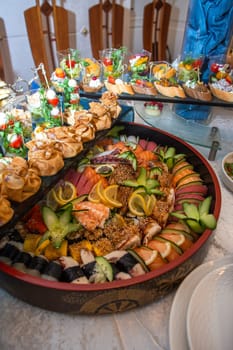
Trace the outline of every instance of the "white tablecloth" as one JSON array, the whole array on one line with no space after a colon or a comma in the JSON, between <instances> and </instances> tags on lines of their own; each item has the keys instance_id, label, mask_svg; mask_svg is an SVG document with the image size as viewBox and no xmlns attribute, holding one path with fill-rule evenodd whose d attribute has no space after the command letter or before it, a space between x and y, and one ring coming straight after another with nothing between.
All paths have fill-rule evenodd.
<instances>
[{"instance_id":1,"label":"white tablecloth","mask_svg":"<svg viewBox=\"0 0 233 350\"><path fill-rule=\"evenodd\" d=\"M168 330L169 318L169 314L175 293L175 291L158 301L144 307L120 314L101 316L73 316L55 313L43 310L29 305L13 297L0 288L0 350L64 350L100 350L104 349L111 350L152 350L169 349L169 335ZM217 228L214 233L214 238L209 248L205 261L209 261L233 252L233 226L232 218L233 194L226 189L222 184L220 179L222 194L222 208ZM211 163L217 174L220 174L221 159L226 149L217 152L216 160ZM208 155L208 149L200 149L203 154ZM136 122L141 121L136 117ZM228 126L227 122L224 127ZM233 111L229 111L230 115Z\"/></svg>"}]
</instances>

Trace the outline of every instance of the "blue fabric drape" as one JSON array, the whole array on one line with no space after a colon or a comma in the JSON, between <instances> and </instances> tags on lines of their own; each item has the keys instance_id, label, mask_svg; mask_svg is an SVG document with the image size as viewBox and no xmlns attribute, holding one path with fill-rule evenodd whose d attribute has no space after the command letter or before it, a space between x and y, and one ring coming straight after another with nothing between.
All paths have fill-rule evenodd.
<instances>
[{"instance_id":1,"label":"blue fabric drape","mask_svg":"<svg viewBox=\"0 0 233 350\"><path fill-rule=\"evenodd\" d=\"M233 32L233 0L190 0L187 19L183 41L181 56L182 59L188 55L194 58L202 56L204 60L201 71L201 79L207 84L209 80L210 66L214 56L217 64L218 57L220 59L226 55ZM185 105L177 104L175 107L175 112L186 119L198 120L203 121L208 120L210 113L210 106Z\"/></svg>"},{"instance_id":2,"label":"blue fabric drape","mask_svg":"<svg viewBox=\"0 0 233 350\"><path fill-rule=\"evenodd\" d=\"M205 57L205 63L202 78L205 82L209 79L208 63L209 59L213 56L220 56L226 54L233 32L233 0L190 0L187 20L183 42L182 55L191 54L195 57L201 55Z\"/></svg>"}]
</instances>

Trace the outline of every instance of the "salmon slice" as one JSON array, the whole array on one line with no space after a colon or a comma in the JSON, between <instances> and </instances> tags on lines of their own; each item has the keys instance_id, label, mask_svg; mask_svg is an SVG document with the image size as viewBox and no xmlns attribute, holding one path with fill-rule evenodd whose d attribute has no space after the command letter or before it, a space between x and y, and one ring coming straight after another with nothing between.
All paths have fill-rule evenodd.
<instances>
[{"instance_id":1,"label":"salmon slice","mask_svg":"<svg viewBox=\"0 0 233 350\"><path fill-rule=\"evenodd\" d=\"M160 237L162 237L174 243L180 247L183 251L185 251L190 248L193 244L193 242L186 237L185 236L184 234L180 233L172 233L162 232L160 235Z\"/></svg>"},{"instance_id":2,"label":"salmon slice","mask_svg":"<svg viewBox=\"0 0 233 350\"><path fill-rule=\"evenodd\" d=\"M144 150L144 151L137 155L137 159L139 167L140 166L147 167L149 164L149 162L157 159L157 157L153 152L148 150Z\"/></svg>"},{"instance_id":3,"label":"salmon slice","mask_svg":"<svg viewBox=\"0 0 233 350\"><path fill-rule=\"evenodd\" d=\"M151 271L159 268L165 265L167 262L166 260L162 258L161 254L157 251L145 246L141 246L134 249L139 256L143 259L145 263Z\"/></svg>"},{"instance_id":4,"label":"salmon slice","mask_svg":"<svg viewBox=\"0 0 233 350\"><path fill-rule=\"evenodd\" d=\"M107 180L100 174L97 174L93 168L89 166L87 166L84 170L80 177L78 182L76 186L76 189L79 196L84 194L88 194L91 190L94 185L100 180L103 181L104 186L108 185L107 184Z\"/></svg>"},{"instance_id":5,"label":"salmon slice","mask_svg":"<svg viewBox=\"0 0 233 350\"><path fill-rule=\"evenodd\" d=\"M167 241L160 241L156 239L154 239L150 241L147 246L152 249L156 250L160 253L162 257L167 259L169 262L174 260L178 258L180 255L177 251L172 245L171 242Z\"/></svg>"},{"instance_id":6,"label":"salmon slice","mask_svg":"<svg viewBox=\"0 0 233 350\"><path fill-rule=\"evenodd\" d=\"M81 210L77 212L74 211L73 213L76 218L87 230L92 231L96 229L98 227L103 228L105 221L109 218L110 210L109 208L104 205L100 203L94 203L86 201L82 201L84 202L76 203L74 205L74 210Z\"/></svg>"}]
</instances>

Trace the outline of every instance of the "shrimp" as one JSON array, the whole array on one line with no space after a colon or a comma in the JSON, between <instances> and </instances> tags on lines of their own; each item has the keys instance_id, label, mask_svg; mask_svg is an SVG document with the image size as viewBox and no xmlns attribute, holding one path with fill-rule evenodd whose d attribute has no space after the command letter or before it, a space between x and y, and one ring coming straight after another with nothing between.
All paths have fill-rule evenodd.
<instances>
[{"instance_id":1,"label":"shrimp","mask_svg":"<svg viewBox=\"0 0 233 350\"><path fill-rule=\"evenodd\" d=\"M109 218L110 210L109 208L104 205L100 203L93 203L86 201L84 201L79 203L74 204L74 210L75 210L81 210L76 212L74 211L74 215L77 220L89 231L93 231L94 230L98 227L103 228L104 226L105 221Z\"/></svg>"},{"instance_id":2,"label":"shrimp","mask_svg":"<svg viewBox=\"0 0 233 350\"><path fill-rule=\"evenodd\" d=\"M129 151L129 147L127 147L123 141L120 141L112 145L108 145L107 148L107 150L115 150L115 149L119 150L120 154L121 153L128 151Z\"/></svg>"},{"instance_id":3,"label":"shrimp","mask_svg":"<svg viewBox=\"0 0 233 350\"><path fill-rule=\"evenodd\" d=\"M157 160L158 157L151 151L147 150L145 150L136 155L138 163L139 166L148 168L150 162L153 161Z\"/></svg>"}]
</instances>

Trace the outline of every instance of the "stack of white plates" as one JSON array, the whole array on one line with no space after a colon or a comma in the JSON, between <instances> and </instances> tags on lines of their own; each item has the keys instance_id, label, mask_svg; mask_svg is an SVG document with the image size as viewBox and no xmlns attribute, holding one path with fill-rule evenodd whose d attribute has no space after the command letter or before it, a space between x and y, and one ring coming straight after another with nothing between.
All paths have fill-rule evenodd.
<instances>
[{"instance_id":1,"label":"stack of white plates","mask_svg":"<svg viewBox=\"0 0 233 350\"><path fill-rule=\"evenodd\" d=\"M170 315L169 326L169 336L170 350L233 350L233 256L228 256L223 258L203 264L198 267L187 276L178 289L173 302Z\"/></svg>"}]
</instances>

